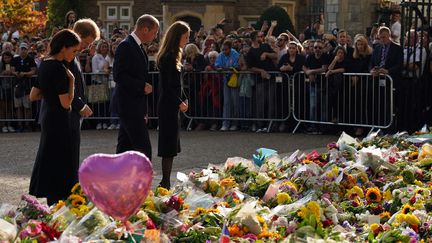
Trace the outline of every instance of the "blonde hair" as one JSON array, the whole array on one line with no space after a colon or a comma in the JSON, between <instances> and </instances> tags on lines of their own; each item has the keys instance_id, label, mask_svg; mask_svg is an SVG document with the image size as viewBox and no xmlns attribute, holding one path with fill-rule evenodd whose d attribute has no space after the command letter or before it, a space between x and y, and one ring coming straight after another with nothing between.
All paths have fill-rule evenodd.
<instances>
[{"instance_id":1,"label":"blonde hair","mask_svg":"<svg viewBox=\"0 0 432 243\"><path fill-rule=\"evenodd\" d=\"M173 53L176 57L176 68L180 71L182 66L181 62L182 56L182 50L179 45L182 35L190 31L190 27L186 22L180 21L176 21L169 27L162 41L159 51L157 55L156 61L158 68L161 63L161 59L168 55L169 53Z\"/></svg>"},{"instance_id":2,"label":"blonde hair","mask_svg":"<svg viewBox=\"0 0 432 243\"><path fill-rule=\"evenodd\" d=\"M198 47L194 43L190 43L185 46L184 50L186 57L194 57L198 56L199 53L200 55L200 51Z\"/></svg>"},{"instance_id":3,"label":"blonde hair","mask_svg":"<svg viewBox=\"0 0 432 243\"><path fill-rule=\"evenodd\" d=\"M354 40L354 47L353 58L357 58L355 59L362 57L367 56L372 54L373 49L369 46L368 41L365 36L361 35L359 36L357 36ZM366 45L366 49L363 51L358 49L356 43L359 42L359 41Z\"/></svg>"}]
</instances>

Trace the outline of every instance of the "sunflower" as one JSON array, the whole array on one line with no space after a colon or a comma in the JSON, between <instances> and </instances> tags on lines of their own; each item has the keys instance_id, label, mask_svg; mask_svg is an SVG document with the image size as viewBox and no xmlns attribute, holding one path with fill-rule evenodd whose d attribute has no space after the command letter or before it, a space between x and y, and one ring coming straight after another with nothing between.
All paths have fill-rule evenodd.
<instances>
[{"instance_id":1,"label":"sunflower","mask_svg":"<svg viewBox=\"0 0 432 243\"><path fill-rule=\"evenodd\" d=\"M366 198L368 202L374 202L378 203L380 202L382 197L381 198L381 193L379 189L376 187L372 187L374 188L369 188L366 193Z\"/></svg>"},{"instance_id":2,"label":"sunflower","mask_svg":"<svg viewBox=\"0 0 432 243\"><path fill-rule=\"evenodd\" d=\"M78 207L85 204L85 202L86 202L84 198L80 196L77 196L73 198L71 202L71 205L74 207Z\"/></svg>"},{"instance_id":3,"label":"sunflower","mask_svg":"<svg viewBox=\"0 0 432 243\"><path fill-rule=\"evenodd\" d=\"M416 209L408 204L405 204L402 208L401 213L403 214L407 214L412 212Z\"/></svg>"}]
</instances>

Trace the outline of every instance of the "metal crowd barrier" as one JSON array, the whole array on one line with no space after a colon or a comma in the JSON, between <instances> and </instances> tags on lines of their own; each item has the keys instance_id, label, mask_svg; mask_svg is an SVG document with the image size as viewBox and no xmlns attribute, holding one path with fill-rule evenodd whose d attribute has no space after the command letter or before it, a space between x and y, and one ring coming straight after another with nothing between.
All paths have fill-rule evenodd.
<instances>
[{"instance_id":1,"label":"metal crowd barrier","mask_svg":"<svg viewBox=\"0 0 432 243\"><path fill-rule=\"evenodd\" d=\"M347 73L327 77L323 74L316 75L314 80L307 76L302 72L294 74L293 83L293 117L298 123L293 132L294 134L301 123L340 125L363 127L370 127L371 131L376 128L386 128L390 127L393 121L393 79L388 75L372 76L368 73Z\"/></svg>"},{"instance_id":2,"label":"metal crowd barrier","mask_svg":"<svg viewBox=\"0 0 432 243\"><path fill-rule=\"evenodd\" d=\"M249 127L254 123L260 128L266 127L268 133L274 122L282 122L287 120L291 116L290 78L286 73L276 72L270 72L267 78L263 79L260 74L249 72L237 72L237 88L228 87L228 83L233 73L228 71L221 72L217 71L207 71L203 72L186 72L182 75L184 92L184 99L187 98L189 102L189 109L184 115L189 119L188 130L190 130L193 121L212 120L214 125L216 120L245 129Z\"/></svg>"},{"instance_id":3,"label":"metal crowd barrier","mask_svg":"<svg viewBox=\"0 0 432 243\"><path fill-rule=\"evenodd\" d=\"M334 76L327 78L323 75L317 75L315 81L310 80L303 72L297 73L291 77L284 73L278 72L269 72L269 79L262 79L260 74L249 72L238 72L237 77L238 88L228 88L227 83L233 72L213 72L186 72L182 74L183 92L183 98L189 100L189 111L184 114L188 120L188 130L194 121L200 122L204 120L214 124L218 121L224 121L239 128L250 126L255 122L258 127L266 127L269 132L273 123L286 121L291 115L298 123L293 132L297 130L301 123L340 125L376 128L387 128L393 123L393 79L388 75L376 77L366 73L346 73L338 77ZM19 83L15 77L7 76L0 76L0 127L9 122L26 122L35 121L38 116L38 102L30 103L27 95L15 99L16 91L14 87ZM86 73L84 82L87 104L92 108L94 115L87 119L100 120L118 120L117 114L113 113L110 104L112 94L115 84L109 75L97 73ZM157 119L158 84L159 78L158 72L150 72L154 92L149 96L148 103L149 119ZM36 81L36 76L24 81L25 93L29 93L32 83Z\"/></svg>"},{"instance_id":4,"label":"metal crowd barrier","mask_svg":"<svg viewBox=\"0 0 432 243\"><path fill-rule=\"evenodd\" d=\"M31 88L33 84L36 80L37 76L35 76L28 78L21 78L19 79L14 76L0 75L0 123L2 123L0 127L7 126L6 122L17 122L21 125L22 121L23 122L27 123L34 120L37 115L38 107L38 103L32 103L29 99L29 95Z\"/></svg>"}]
</instances>

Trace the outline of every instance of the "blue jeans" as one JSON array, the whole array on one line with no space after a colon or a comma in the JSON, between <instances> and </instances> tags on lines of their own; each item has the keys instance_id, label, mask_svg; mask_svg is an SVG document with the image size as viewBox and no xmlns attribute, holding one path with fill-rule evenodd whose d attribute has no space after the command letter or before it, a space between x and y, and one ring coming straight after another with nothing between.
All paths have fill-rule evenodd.
<instances>
[{"instance_id":1,"label":"blue jeans","mask_svg":"<svg viewBox=\"0 0 432 243\"><path fill-rule=\"evenodd\" d=\"M223 109L223 117L224 119L229 118L238 118L239 116L239 109L238 105L239 101L239 88L231 88L227 86L226 82L225 80L223 87L224 102ZM230 124L230 120L224 120L222 124L223 126L228 127L231 125L236 125L238 121L234 121Z\"/></svg>"}]
</instances>

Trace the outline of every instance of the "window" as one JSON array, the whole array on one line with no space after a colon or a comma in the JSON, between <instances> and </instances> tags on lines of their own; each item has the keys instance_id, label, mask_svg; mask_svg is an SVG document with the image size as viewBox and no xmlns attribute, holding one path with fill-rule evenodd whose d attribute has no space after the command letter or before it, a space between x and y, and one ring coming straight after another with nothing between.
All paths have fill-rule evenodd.
<instances>
[{"instance_id":1,"label":"window","mask_svg":"<svg viewBox=\"0 0 432 243\"><path fill-rule=\"evenodd\" d=\"M115 27L116 26L112 23L107 23L107 29L109 36L111 36Z\"/></svg>"},{"instance_id":2,"label":"window","mask_svg":"<svg viewBox=\"0 0 432 243\"><path fill-rule=\"evenodd\" d=\"M128 31L130 30L130 23L121 23L120 26L120 28Z\"/></svg>"},{"instance_id":3,"label":"window","mask_svg":"<svg viewBox=\"0 0 432 243\"><path fill-rule=\"evenodd\" d=\"M130 15L130 6L121 6L120 9L120 19L123 20L129 20L131 16Z\"/></svg>"},{"instance_id":4,"label":"window","mask_svg":"<svg viewBox=\"0 0 432 243\"><path fill-rule=\"evenodd\" d=\"M107 7L107 19L111 20L115 20L118 19L117 14L117 7L112 6L108 6L110 7Z\"/></svg>"}]
</instances>

